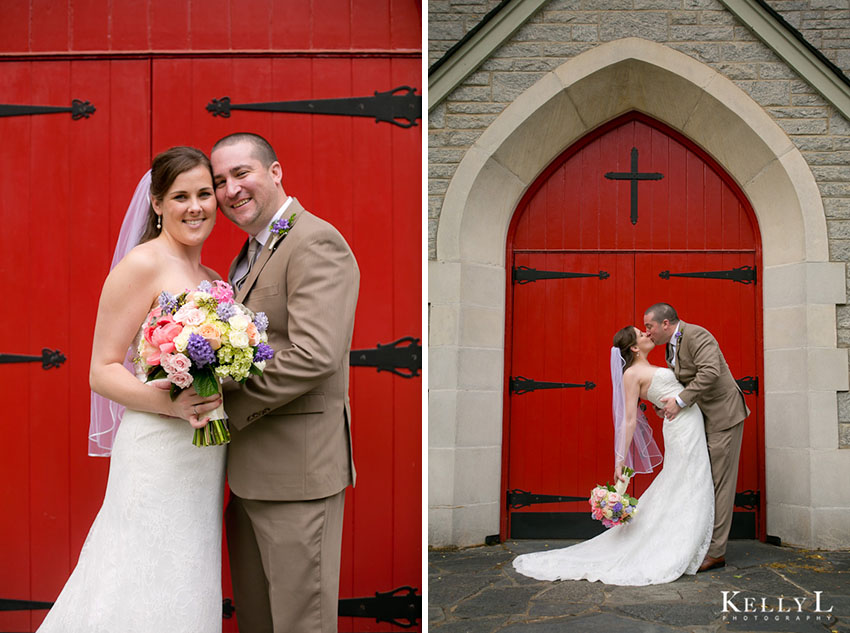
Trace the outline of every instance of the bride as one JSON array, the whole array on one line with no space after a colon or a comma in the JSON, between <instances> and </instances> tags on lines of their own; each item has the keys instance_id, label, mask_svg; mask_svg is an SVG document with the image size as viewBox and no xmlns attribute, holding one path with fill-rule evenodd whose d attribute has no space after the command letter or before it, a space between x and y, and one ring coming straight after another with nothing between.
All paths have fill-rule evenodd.
<instances>
[{"instance_id":1,"label":"bride","mask_svg":"<svg viewBox=\"0 0 850 633\"><path fill-rule=\"evenodd\" d=\"M104 502L90 530L75 569L38 631L43 632L130 632L209 633L221 631L221 517L226 449L222 446L197 448L192 444L193 428L205 425L205 415L221 404L218 395L203 399L192 389L186 389L172 402L166 385L145 384L143 375L123 363L139 339L140 326L164 289L174 295L220 276L200 263L201 248L214 226L216 206L209 160L199 149L176 146L158 155L137 189L124 220L112 268L104 284L98 308L89 378L93 391L90 455L112 455Z\"/></svg>"},{"instance_id":2,"label":"bride","mask_svg":"<svg viewBox=\"0 0 850 633\"><path fill-rule=\"evenodd\" d=\"M513 563L517 572L541 580L586 579L616 585L646 585L670 582L685 574L695 574L708 550L713 528L714 492L706 443L702 412L693 404L671 419L665 419L663 426L666 465L639 499L636 513L627 524L612 528L594 538L567 548L521 555ZM637 327L627 326L615 334L611 355L615 433L615 482L622 479L624 465L646 474L662 460L647 422L638 408L639 398L644 398L663 408L662 400L677 395L683 388L669 368L651 365L646 358L654 346L651 339Z\"/></svg>"}]
</instances>

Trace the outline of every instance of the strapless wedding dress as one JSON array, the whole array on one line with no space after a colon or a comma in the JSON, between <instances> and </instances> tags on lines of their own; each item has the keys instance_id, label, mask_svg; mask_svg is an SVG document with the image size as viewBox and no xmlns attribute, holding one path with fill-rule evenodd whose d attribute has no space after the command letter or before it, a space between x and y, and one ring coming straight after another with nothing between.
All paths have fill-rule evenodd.
<instances>
[{"instance_id":1,"label":"strapless wedding dress","mask_svg":"<svg viewBox=\"0 0 850 633\"><path fill-rule=\"evenodd\" d=\"M541 580L585 579L615 585L646 585L670 582L685 574L695 574L708 549L713 531L714 511L714 493L702 414L696 404L684 409L672 420L665 420L663 424L665 455L662 469L645 492L639 497L638 512L628 524L612 528L594 538L566 548L522 555L513 560L515 569L522 574ZM683 388L669 368L658 368L653 376L648 392L649 399L659 407L661 398L677 395Z\"/></svg>"},{"instance_id":2,"label":"strapless wedding dress","mask_svg":"<svg viewBox=\"0 0 850 633\"><path fill-rule=\"evenodd\" d=\"M105 497L80 554L77 565L38 631L42 633L220 633L222 626L221 569L221 535L226 446L197 447L192 444L193 430L187 422L127 409L115 437Z\"/></svg>"}]
</instances>

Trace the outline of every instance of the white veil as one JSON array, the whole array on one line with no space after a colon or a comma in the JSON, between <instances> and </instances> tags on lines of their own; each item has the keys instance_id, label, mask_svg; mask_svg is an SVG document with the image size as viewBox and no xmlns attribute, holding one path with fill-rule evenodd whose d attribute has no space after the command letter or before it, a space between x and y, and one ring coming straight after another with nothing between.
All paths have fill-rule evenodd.
<instances>
[{"instance_id":1,"label":"white veil","mask_svg":"<svg viewBox=\"0 0 850 633\"><path fill-rule=\"evenodd\" d=\"M124 217L110 268L111 271L123 257L139 243L144 232L149 218L151 174L149 169L138 184ZM115 435L124 412L126 408L92 391L91 396L91 412L88 455L107 457L111 455ZM134 368L132 362L133 350L129 349L123 365L133 374Z\"/></svg>"},{"instance_id":2,"label":"white veil","mask_svg":"<svg viewBox=\"0 0 850 633\"><path fill-rule=\"evenodd\" d=\"M654 467L661 463L663 457L652 435L652 430L641 409L637 407L635 428L630 446L626 448L625 409L625 394L623 384L623 377L625 362L619 348L615 346L611 348L610 364L613 392L612 397L612 405L615 435L615 464L623 461L625 466L632 468L637 473L651 473Z\"/></svg>"}]
</instances>

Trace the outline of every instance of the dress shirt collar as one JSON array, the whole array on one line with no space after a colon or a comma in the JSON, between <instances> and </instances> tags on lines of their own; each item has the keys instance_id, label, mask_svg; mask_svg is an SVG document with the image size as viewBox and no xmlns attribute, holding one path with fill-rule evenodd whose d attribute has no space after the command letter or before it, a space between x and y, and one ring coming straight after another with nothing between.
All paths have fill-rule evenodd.
<instances>
[{"instance_id":1,"label":"dress shirt collar","mask_svg":"<svg viewBox=\"0 0 850 633\"><path fill-rule=\"evenodd\" d=\"M286 200L266 226L254 237L259 243L261 247L265 246L270 236L270 226L276 221L281 218L286 210L290 205L293 199L290 195Z\"/></svg>"}]
</instances>

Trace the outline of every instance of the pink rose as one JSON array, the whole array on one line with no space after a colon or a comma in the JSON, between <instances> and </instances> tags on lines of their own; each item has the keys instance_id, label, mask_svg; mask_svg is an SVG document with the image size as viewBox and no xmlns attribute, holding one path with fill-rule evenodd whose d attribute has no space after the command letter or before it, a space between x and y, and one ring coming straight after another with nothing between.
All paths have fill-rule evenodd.
<instances>
[{"instance_id":1,"label":"pink rose","mask_svg":"<svg viewBox=\"0 0 850 633\"><path fill-rule=\"evenodd\" d=\"M233 289L229 283L219 280L215 280L212 285L211 295L220 303L233 303Z\"/></svg>"},{"instance_id":2,"label":"pink rose","mask_svg":"<svg viewBox=\"0 0 850 633\"><path fill-rule=\"evenodd\" d=\"M608 504L611 506L615 505L616 503L620 501L620 496L618 493L614 492L609 492L608 497Z\"/></svg>"},{"instance_id":3,"label":"pink rose","mask_svg":"<svg viewBox=\"0 0 850 633\"><path fill-rule=\"evenodd\" d=\"M182 389L189 387L193 381L193 377L187 372L181 372L177 373L174 373L169 376L169 378L173 384Z\"/></svg>"},{"instance_id":4,"label":"pink rose","mask_svg":"<svg viewBox=\"0 0 850 633\"><path fill-rule=\"evenodd\" d=\"M174 316L174 320L185 325L197 326L203 323L206 317L203 311L192 305L186 304L177 311Z\"/></svg>"},{"instance_id":5,"label":"pink rose","mask_svg":"<svg viewBox=\"0 0 850 633\"><path fill-rule=\"evenodd\" d=\"M185 355L181 353L175 353L173 354L168 354L161 357L161 364L168 374L185 373L188 371L191 366L191 360Z\"/></svg>"},{"instance_id":6,"label":"pink rose","mask_svg":"<svg viewBox=\"0 0 850 633\"><path fill-rule=\"evenodd\" d=\"M147 341L153 346L158 348L163 353L170 353L174 351L173 340L179 335L183 328L183 326L173 321L169 314L160 318L153 327L146 328L144 336Z\"/></svg>"}]
</instances>

